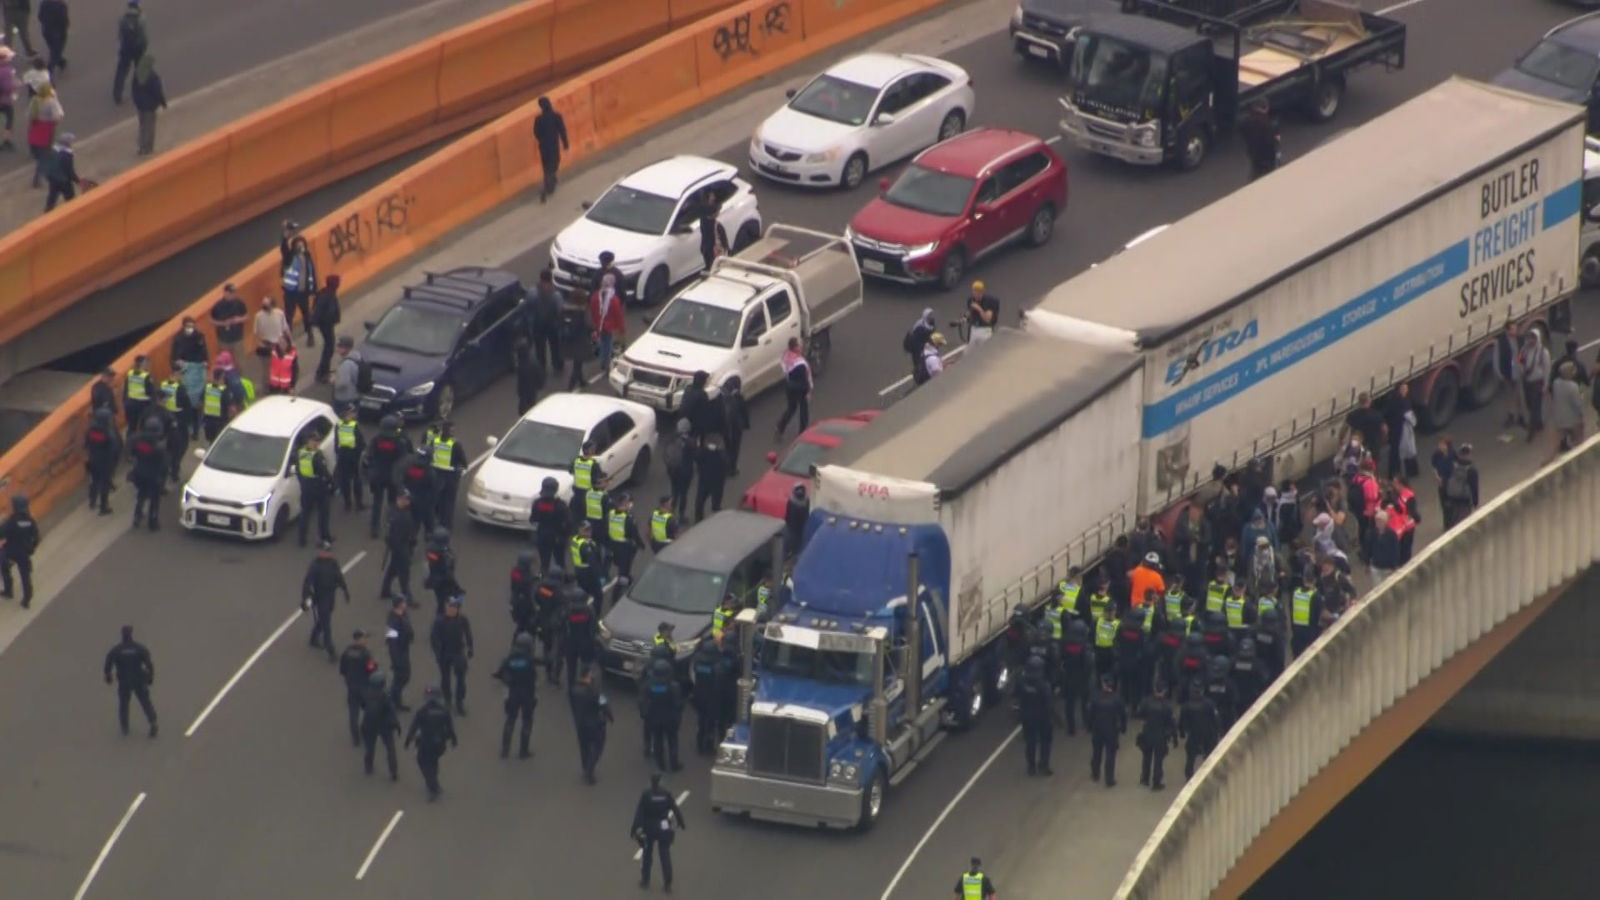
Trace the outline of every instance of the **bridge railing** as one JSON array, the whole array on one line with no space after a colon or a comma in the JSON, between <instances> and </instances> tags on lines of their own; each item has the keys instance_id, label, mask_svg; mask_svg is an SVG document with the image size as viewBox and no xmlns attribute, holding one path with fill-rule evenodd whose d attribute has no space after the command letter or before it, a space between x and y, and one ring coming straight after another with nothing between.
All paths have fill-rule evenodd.
<instances>
[{"instance_id":1,"label":"bridge railing","mask_svg":"<svg viewBox=\"0 0 1600 900\"><path fill-rule=\"evenodd\" d=\"M1211 895L1274 817L1366 728L1448 660L1520 610L1600 560L1600 437L1596 437L1491 501L1374 590L1290 667L1232 729L1180 792L1137 857L1115 897L1142 900L1193 900Z\"/></svg>"}]
</instances>

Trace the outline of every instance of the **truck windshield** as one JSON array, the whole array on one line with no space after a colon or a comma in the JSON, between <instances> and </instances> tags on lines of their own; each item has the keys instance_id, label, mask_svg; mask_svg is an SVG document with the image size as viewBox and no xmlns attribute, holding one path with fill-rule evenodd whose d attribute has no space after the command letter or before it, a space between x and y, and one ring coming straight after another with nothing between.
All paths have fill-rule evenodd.
<instances>
[{"instance_id":1,"label":"truck windshield","mask_svg":"<svg viewBox=\"0 0 1600 900\"><path fill-rule=\"evenodd\" d=\"M843 651L825 651L768 639L762 646L762 668L767 672L835 684L860 685L871 688L873 661L872 655Z\"/></svg>"},{"instance_id":2,"label":"truck windshield","mask_svg":"<svg viewBox=\"0 0 1600 900\"><path fill-rule=\"evenodd\" d=\"M681 296L670 303L652 325L651 330L659 335L722 348L732 348L739 325L740 312L713 306Z\"/></svg>"},{"instance_id":3,"label":"truck windshield","mask_svg":"<svg viewBox=\"0 0 1600 900\"><path fill-rule=\"evenodd\" d=\"M1600 58L1592 52L1582 52L1550 38L1536 44L1516 63L1515 68L1532 77L1576 90L1588 91L1600 76Z\"/></svg>"},{"instance_id":4,"label":"truck windshield","mask_svg":"<svg viewBox=\"0 0 1600 900\"><path fill-rule=\"evenodd\" d=\"M1080 36L1075 43L1072 71L1073 84L1086 100L1136 115L1142 111L1160 109L1167 71L1167 59L1145 48L1106 36L1090 34Z\"/></svg>"}]
</instances>

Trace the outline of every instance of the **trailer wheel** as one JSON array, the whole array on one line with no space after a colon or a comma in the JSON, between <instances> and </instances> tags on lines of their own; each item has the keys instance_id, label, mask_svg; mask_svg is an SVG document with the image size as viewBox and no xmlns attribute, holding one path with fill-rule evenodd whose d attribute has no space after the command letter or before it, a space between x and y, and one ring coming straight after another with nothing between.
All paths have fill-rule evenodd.
<instances>
[{"instance_id":1,"label":"trailer wheel","mask_svg":"<svg viewBox=\"0 0 1600 900\"><path fill-rule=\"evenodd\" d=\"M1495 351L1491 345L1478 353L1467 382L1464 398L1469 405L1475 408L1485 407L1491 404L1496 397L1501 387L1501 380L1495 367Z\"/></svg>"},{"instance_id":2,"label":"trailer wheel","mask_svg":"<svg viewBox=\"0 0 1600 900\"><path fill-rule=\"evenodd\" d=\"M1586 288L1593 288L1600 285L1600 243L1587 249L1582 258L1580 269L1580 286Z\"/></svg>"},{"instance_id":3,"label":"trailer wheel","mask_svg":"<svg viewBox=\"0 0 1600 900\"><path fill-rule=\"evenodd\" d=\"M880 815L887 790L887 778L879 767L874 772L867 786L862 792L861 810L857 825L857 832L867 832L875 825Z\"/></svg>"},{"instance_id":4,"label":"trailer wheel","mask_svg":"<svg viewBox=\"0 0 1600 900\"><path fill-rule=\"evenodd\" d=\"M831 335L827 328L812 336L806 347L806 358L811 368L813 379L825 371L831 351Z\"/></svg>"},{"instance_id":5,"label":"trailer wheel","mask_svg":"<svg viewBox=\"0 0 1600 900\"><path fill-rule=\"evenodd\" d=\"M1430 391L1421 408L1421 425L1425 430L1436 431L1444 429L1454 417L1461 398L1461 379L1459 370L1452 365L1440 370L1435 377Z\"/></svg>"},{"instance_id":6,"label":"trailer wheel","mask_svg":"<svg viewBox=\"0 0 1600 900\"><path fill-rule=\"evenodd\" d=\"M1342 104L1342 97L1345 90L1345 83L1342 77L1328 77L1319 82L1314 88L1306 106L1307 115L1315 122L1327 122L1334 118Z\"/></svg>"},{"instance_id":7,"label":"trailer wheel","mask_svg":"<svg viewBox=\"0 0 1600 900\"><path fill-rule=\"evenodd\" d=\"M1178 170L1187 172L1197 169L1208 155L1210 140L1209 133L1203 128L1197 128L1184 139L1180 151L1175 160Z\"/></svg>"}]
</instances>

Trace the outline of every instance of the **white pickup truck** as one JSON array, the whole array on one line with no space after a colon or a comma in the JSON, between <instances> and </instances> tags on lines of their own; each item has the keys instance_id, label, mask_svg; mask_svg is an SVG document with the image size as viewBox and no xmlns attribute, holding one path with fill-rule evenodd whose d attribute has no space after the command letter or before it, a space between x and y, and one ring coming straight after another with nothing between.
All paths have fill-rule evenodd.
<instances>
[{"instance_id":1,"label":"white pickup truck","mask_svg":"<svg viewBox=\"0 0 1600 900\"><path fill-rule=\"evenodd\" d=\"M830 347L829 328L863 304L863 284L850 244L841 236L775 223L762 238L736 254L716 260L710 272L678 293L614 362L607 377L618 395L665 412L677 411L696 371L708 372L707 392L713 396L729 376L739 375L745 395L752 396L783 381L781 359L790 338L804 339L814 376L823 372Z\"/></svg>"}]
</instances>

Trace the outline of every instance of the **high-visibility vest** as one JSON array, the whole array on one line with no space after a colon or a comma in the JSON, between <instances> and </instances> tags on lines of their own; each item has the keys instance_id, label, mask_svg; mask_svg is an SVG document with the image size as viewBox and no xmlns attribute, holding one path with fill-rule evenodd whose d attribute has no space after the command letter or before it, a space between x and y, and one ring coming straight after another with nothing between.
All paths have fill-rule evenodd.
<instances>
[{"instance_id":1,"label":"high-visibility vest","mask_svg":"<svg viewBox=\"0 0 1600 900\"><path fill-rule=\"evenodd\" d=\"M570 552L571 563L575 570L586 567L588 565L584 558L583 552L590 540L582 537L574 537L571 543Z\"/></svg>"},{"instance_id":2,"label":"high-visibility vest","mask_svg":"<svg viewBox=\"0 0 1600 900\"><path fill-rule=\"evenodd\" d=\"M425 431L422 440L422 446L426 448L431 448L434 443L439 437L439 429L435 426L430 426Z\"/></svg>"},{"instance_id":3,"label":"high-visibility vest","mask_svg":"<svg viewBox=\"0 0 1600 900\"><path fill-rule=\"evenodd\" d=\"M1076 613L1079 597L1082 589L1081 585L1064 580L1058 583L1057 589L1061 597L1062 603L1061 607L1064 615L1071 615Z\"/></svg>"},{"instance_id":4,"label":"high-visibility vest","mask_svg":"<svg viewBox=\"0 0 1600 900\"><path fill-rule=\"evenodd\" d=\"M764 616L767 612L769 602L771 595L771 588L765 585L760 585L757 591L757 612L758 616Z\"/></svg>"},{"instance_id":5,"label":"high-visibility vest","mask_svg":"<svg viewBox=\"0 0 1600 900\"><path fill-rule=\"evenodd\" d=\"M342 422L338 423L335 430L336 436L336 446L340 449L355 449L358 430L355 422Z\"/></svg>"},{"instance_id":6,"label":"high-visibility vest","mask_svg":"<svg viewBox=\"0 0 1600 900\"><path fill-rule=\"evenodd\" d=\"M605 499L605 493L600 490L590 488L585 495L585 512L588 519L595 521L603 521L605 517L604 505Z\"/></svg>"},{"instance_id":7,"label":"high-visibility vest","mask_svg":"<svg viewBox=\"0 0 1600 900\"><path fill-rule=\"evenodd\" d=\"M628 516L624 511L614 510L610 513L608 525L608 536L611 541L621 543L627 541L627 530Z\"/></svg>"},{"instance_id":8,"label":"high-visibility vest","mask_svg":"<svg viewBox=\"0 0 1600 900\"><path fill-rule=\"evenodd\" d=\"M1046 621L1050 628L1052 639L1060 640L1063 633L1062 617L1063 613L1063 604L1058 601L1049 603L1045 606L1044 615Z\"/></svg>"},{"instance_id":9,"label":"high-visibility vest","mask_svg":"<svg viewBox=\"0 0 1600 900\"><path fill-rule=\"evenodd\" d=\"M298 474L304 478L317 478L317 471L315 465L315 459L320 451L309 448L302 448L299 452L297 468Z\"/></svg>"},{"instance_id":10,"label":"high-visibility vest","mask_svg":"<svg viewBox=\"0 0 1600 900\"><path fill-rule=\"evenodd\" d=\"M986 877L980 872L969 872L962 875L962 900L984 900L983 890Z\"/></svg>"},{"instance_id":11,"label":"high-visibility vest","mask_svg":"<svg viewBox=\"0 0 1600 900\"><path fill-rule=\"evenodd\" d=\"M1183 603L1187 596L1180 591L1168 591L1165 596L1166 612L1168 618L1181 618L1183 615Z\"/></svg>"},{"instance_id":12,"label":"high-visibility vest","mask_svg":"<svg viewBox=\"0 0 1600 900\"><path fill-rule=\"evenodd\" d=\"M455 439L442 437L435 440L432 446L432 458L433 466L437 469L447 471L453 470L453 452L456 445Z\"/></svg>"},{"instance_id":13,"label":"high-visibility vest","mask_svg":"<svg viewBox=\"0 0 1600 900\"><path fill-rule=\"evenodd\" d=\"M596 460L590 457L578 456L573 463L574 485L576 489L587 491L591 490L594 486L592 475Z\"/></svg>"},{"instance_id":14,"label":"high-visibility vest","mask_svg":"<svg viewBox=\"0 0 1600 900\"><path fill-rule=\"evenodd\" d=\"M223 414L224 389L214 384L206 384L203 393L203 415L207 417L220 418Z\"/></svg>"},{"instance_id":15,"label":"high-visibility vest","mask_svg":"<svg viewBox=\"0 0 1600 900\"><path fill-rule=\"evenodd\" d=\"M1207 587L1205 606L1206 612L1219 612L1223 610L1223 605L1228 593L1228 588L1225 582L1213 580Z\"/></svg>"},{"instance_id":16,"label":"high-visibility vest","mask_svg":"<svg viewBox=\"0 0 1600 900\"><path fill-rule=\"evenodd\" d=\"M1099 619L1110 600L1109 596L1104 593L1096 593L1091 595L1089 600L1090 608L1090 613L1092 618Z\"/></svg>"},{"instance_id":17,"label":"high-visibility vest","mask_svg":"<svg viewBox=\"0 0 1600 900\"><path fill-rule=\"evenodd\" d=\"M241 376L240 383L244 396L244 404L247 406L253 403L256 398L256 391L253 380Z\"/></svg>"},{"instance_id":18,"label":"high-visibility vest","mask_svg":"<svg viewBox=\"0 0 1600 900\"><path fill-rule=\"evenodd\" d=\"M292 350L286 354L279 354L275 353L270 357L269 366L269 386L274 389L287 391L293 387L294 379L294 368L298 353Z\"/></svg>"},{"instance_id":19,"label":"high-visibility vest","mask_svg":"<svg viewBox=\"0 0 1600 900\"><path fill-rule=\"evenodd\" d=\"M1279 607L1276 599L1267 595L1262 595L1257 600L1256 611L1258 616L1270 610L1275 610Z\"/></svg>"},{"instance_id":20,"label":"high-visibility vest","mask_svg":"<svg viewBox=\"0 0 1600 900\"><path fill-rule=\"evenodd\" d=\"M160 386L162 406L170 412L177 412L179 408L179 392L182 388L181 382L175 379L169 378L162 382Z\"/></svg>"},{"instance_id":21,"label":"high-visibility vest","mask_svg":"<svg viewBox=\"0 0 1600 900\"><path fill-rule=\"evenodd\" d=\"M1302 626L1308 626L1312 625L1311 616L1312 604L1314 593L1306 589L1298 588L1293 591L1291 609L1291 620L1293 625Z\"/></svg>"},{"instance_id":22,"label":"high-visibility vest","mask_svg":"<svg viewBox=\"0 0 1600 900\"><path fill-rule=\"evenodd\" d=\"M713 633L719 635L722 633L728 621L736 617L738 610L730 610L723 606L719 605L713 612Z\"/></svg>"},{"instance_id":23,"label":"high-visibility vest","mask_svg":"<svg viewBox=\"0 0 1600 900\"><path fill-rule=\"evenodd\" d=\"M1229 629L1241 629L1245 627L1244 616L1244 610L1245 606L1243 598L1236 596L1229 596L1223 603Z\"/></svg>"},{"instance_id":24,"label":"high-visibility vest","mask_svg":"<svg viewBox=\"0 0 1600 900\"><path fill-rule=\"evenodd\" d=\"M1096 621L1095 646L1102 649L1108 649L1114 646L1115 638L1119 623L1116 618L1102 617Z\"/></svg>"},{"instance_id":25,"label":"high-visibility vest","mask_svg":"<svg viewBox=\"0 0 1600 900\"><path fill-rule=\"evenodd\" d=\"M145 370L135 370L129 372L126 383L127 399L131 401L148 401L150 397L149 384L149 372Z\"/></svg>"},{"instance_id":26,"label":"high-visibility vest","mask_svg":"<svg viewBox=\"0 0 1600 900\"><path fill-rule=\"evenodd\" d=\"M1152 633L1155 614L1155 608L1154 604L1144 607L1144 616L1143 629L1146 634Z\"/></svg>"},{"instance_id":27,"label":"high-visibility vest","mask_svg":"<svg viewBox=\"0 0 1600 900\"><path fill-rule=\"evenodd\" d=\"M658 509L651 514L651 532L652 540L659 544L668 544L671 540L669 529L673 518L673 514Z\"/></svg>"},{"instance_id":28,"label":"high-visibility vest","mask_svg":"<svg viewBox=\"0 0 1600 900\"><path fill-rule=\"evenodd\" d=\"M676 646L661 634L657 633L653 639L653 645L658 647L661 646L666 646L676 653Z\"/></svg>"}]
</instances>

